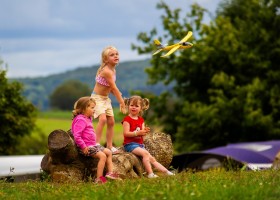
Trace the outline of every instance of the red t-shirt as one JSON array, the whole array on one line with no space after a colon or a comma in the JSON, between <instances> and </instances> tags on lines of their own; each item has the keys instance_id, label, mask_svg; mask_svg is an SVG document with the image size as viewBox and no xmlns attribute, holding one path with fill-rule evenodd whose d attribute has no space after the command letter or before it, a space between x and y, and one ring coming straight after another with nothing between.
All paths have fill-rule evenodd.
<instances>
[{"instance_id":1,"label":"red t-shirt","mask_svg":"<svg viewBox=\"0 0 280 200\"><path fill-rule=\"evenodd\" d=\"M128 131L134 132L132 131L137 131L142 130L143 122L144 124L144 119L142 117L138 116L138 119L134 119L129 116L127 116L123 119L122 124L125 121L129 123L130 125L130 130ZM124 141L123 145L133 142L140 144L143 144L143 138L142 136L132 137L125 137L124 135Z\"/></svg>"}]
</instances>

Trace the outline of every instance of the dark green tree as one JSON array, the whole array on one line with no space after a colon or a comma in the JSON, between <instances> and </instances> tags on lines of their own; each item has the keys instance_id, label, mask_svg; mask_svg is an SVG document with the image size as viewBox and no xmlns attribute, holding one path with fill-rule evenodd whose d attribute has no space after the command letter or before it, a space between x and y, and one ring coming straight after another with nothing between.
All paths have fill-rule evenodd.
<instances>
[{"instance_id":1,"label":"dark green tree","mask_svg":"<svg viewBox=\"0 0 280 200\"><path fill-rule=\"evenodd\" d=\"M177 151L189 151L209 148L230 143L245 141L275 139L280 138L280 82L280 40L279 36L280 24L279 1L275 0L229 0L221 2L215 17L208 25L203 23L204 16L209 12L196 4L192 5L191 12L182 17L180 9L171 10L164 2L158 4L158 9L163 9L166 13L161 17L165 34L158 39L171 43L184 37L188 31L193 31L193 36L190 41L195 44L193 48L177 52L166 59L156 56L152 56L151 67L147 70L150 84L162 82L168 85L174 84L173 98L169 92L158 96L150 96L153 112L151 118L163 126L165 131L172 135ZM140 33L137 38L147 45L141 46L132 45L140 53L151 53L153 49L153 41L158 31L154 29L148 33Z\"/></svg>"},{"instance_id":2,"label":"dark green tree","mask_svg":"<svg viewBox=\"0 0 280 200\"><path fill-rule=\"evenodd\" d=\"M20 142L20 137L30 134L34 127L35 127L36 111L35 107L22 96L22 92L23 90L22 85L18 82L13 82L9 83L6 77L6 71L2 69L1 65L2 61L0 61L0 107L0 135L1 133L0 142L0 155L10 155L17 154L16 147Z\"/></svg>"},{"instance_id":3,"label":"dark green tree","mask_svg":"<svg viewBox=\"0 0 280 200\"><path fill-rule=\"evenodd\" d=\"M91 92L91 90L88 85L76 80L68 80L57 87L54 91L50 96L50 101L51 107L55 109L68 110L72 110L74 104L77 99L83 96L90 96Z\"/></svg>"}]
</instances>

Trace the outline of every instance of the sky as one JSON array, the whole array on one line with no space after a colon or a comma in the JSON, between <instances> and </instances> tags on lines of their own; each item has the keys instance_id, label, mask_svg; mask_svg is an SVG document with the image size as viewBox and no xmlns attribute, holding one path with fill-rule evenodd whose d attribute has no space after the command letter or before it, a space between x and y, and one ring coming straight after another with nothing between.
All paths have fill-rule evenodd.
<instances>
[{"instance_id":1,"label":"sky","mask_svg":"<svg viewBox=\"0 0 280 200\"><path fill-rule=\"evenodd\" d=\"M141 32L148 32L153 28L161 29L162 25L160 17L165 12L156 8L160 0L57 0L0 0L0 59L4 61L4 66L7 66L7 78L40 77L56 74L74 69L78 67L86 67L100 64L101 57L101 53L104 47L111 45L115 46L119 50L120 58L120 62L125 61L139 60L151 57L151 55L138 55L137 52L131 49L131 43L137 44L137 35ZM196 3L214 13L220 0L163 0L171 9L180 8L187 12L190 8L191 4Z\"/></svg>"}]
</instances>

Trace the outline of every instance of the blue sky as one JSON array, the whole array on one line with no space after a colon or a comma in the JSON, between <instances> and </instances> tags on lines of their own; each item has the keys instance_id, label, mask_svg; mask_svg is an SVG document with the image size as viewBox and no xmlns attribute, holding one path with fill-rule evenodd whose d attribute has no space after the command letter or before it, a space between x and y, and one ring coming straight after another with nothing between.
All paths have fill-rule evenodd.
<instances>
[{"instance_id":1,"label":"blue sky","mask_svg":"<svg viewBox=\"0 0 280 200\"><path fill-rule=\"evenodd\" d=\"M131 51L131 43L137 43L136 37L138 33L150 31L153 27L160 28L161 24L160 16L163 11L156 8L156 5L160 0L106 0L102 1L98 0L0 0L0 57L8 66L7 77L32 77L45 76L62 72L82 66L90 66L100 63L100 54L103 48L109 45L117 46L120 54L120 61L137 60L149 57L151 55L139 56L136 51ZM180 8L187 12L191 4L196 3L209 10L214 13L217 5L221 0L163 0L172 8Z\"/></svg>"}]
</instances>

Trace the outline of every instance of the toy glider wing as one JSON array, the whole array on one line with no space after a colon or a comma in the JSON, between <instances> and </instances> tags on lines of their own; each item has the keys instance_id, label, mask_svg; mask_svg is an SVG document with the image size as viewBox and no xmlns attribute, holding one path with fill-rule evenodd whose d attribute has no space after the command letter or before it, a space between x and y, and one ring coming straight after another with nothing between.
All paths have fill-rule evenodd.
<instances>
[{"instance_id":1,"label":"toy glider wing","mask_svg":"<svg viewBox=\"0 0 280 200\"><path fill-rule=\"evenodd\" d=\"M162 51L162 49L158 49L157 51L152 54L154 55Z\"/></svg>"},{"instance_id":2,"label":"toy glider wing","mask_svg":"<svg viewBox=\"0 0 280 200\"><path fill-rule=\"evenodd\" d=\"M185 42L192 36L192 32L190 30L187 35L178 43L181 43Z\"/></svg>"},{"instance_id":3,"label":"toy glider wing","mask_svg":"<svg viewBox=\"0 0 280 200\"><path fill-rule=\"evenodd\" d=\"M159 40L155 39L154 42L154 44L160 46L161 44Z\"/></svg>"},{"instance_id":4,"label":"toy glider wing","mask_svg":"<svg viewBox=\"0 0 280 200\"><path fill-rule=\"evenodd\" d=\"M160 57L166 57L170 55L178 49L180 48L180 45L176 45L178 46L173 47L169 52L162 56Z\"/></svg>"}]
</instances>

